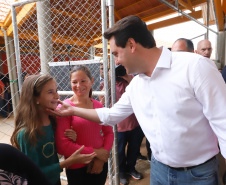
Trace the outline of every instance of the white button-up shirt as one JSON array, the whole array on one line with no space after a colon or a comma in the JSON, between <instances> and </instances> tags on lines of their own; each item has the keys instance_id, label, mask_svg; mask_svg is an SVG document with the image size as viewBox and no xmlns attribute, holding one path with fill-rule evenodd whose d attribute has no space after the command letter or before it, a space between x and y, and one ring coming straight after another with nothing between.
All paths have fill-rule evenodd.
<instances>
[{"instance_id":1,"label":"white button-up shirt","mask_svg":"<svg viewBox=\"0 0 226 185\"><path fill-rule=\"evenodd\" d=\"M215 155L219 152L218 145L218 139L222 155L226 158L226 85L221 75L212 61L197 54L186 52L170 52L167 48L163 47L161 55L151 77L141 74L135 76L118 102L111 108L96 109L99 117L102 122L111 125L116 124L132 113L135 114L140 125L151 146L152 152L156 160L173 167L187 167L201 164Z\"/></svg>"}]
</instances>

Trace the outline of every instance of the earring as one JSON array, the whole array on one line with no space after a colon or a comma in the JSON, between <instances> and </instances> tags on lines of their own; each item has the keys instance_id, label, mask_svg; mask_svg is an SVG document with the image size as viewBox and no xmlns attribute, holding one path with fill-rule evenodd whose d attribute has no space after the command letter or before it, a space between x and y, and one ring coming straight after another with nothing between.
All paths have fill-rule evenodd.
<instances>
[{"instance_id":1,"label":"earring","mask_svg":"<svg viewBox=\"0 0 226 185\"><path fill-rule=\"evenodd\" d=\"M40 102L36 102L37 106L39 103Z\"/></svg>"}]
</instances>

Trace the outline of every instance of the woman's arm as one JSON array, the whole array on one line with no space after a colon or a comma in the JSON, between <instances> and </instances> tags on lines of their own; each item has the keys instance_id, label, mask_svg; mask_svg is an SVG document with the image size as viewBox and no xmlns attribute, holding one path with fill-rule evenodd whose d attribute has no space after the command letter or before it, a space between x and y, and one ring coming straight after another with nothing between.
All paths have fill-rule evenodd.
<instances>
[{"instance_id":1,"label":"woman's arm","mask_svg":"<svg viewBox=\"0 0 226 185\"><path fill-rule=\"evenodd\" d=\"M75 151L79 149L82 145L80 145L75 142L74 142L69 138L64 135L65 130L70 129L71 127L71 117L57 117L57 125L55 133L55 139L57 150L58 153L65 156L66 157L70 157ZM82 149L82 154L90 154L94 152L92 147L84 147L83 151Z\"/></svg>"}]
</instances>

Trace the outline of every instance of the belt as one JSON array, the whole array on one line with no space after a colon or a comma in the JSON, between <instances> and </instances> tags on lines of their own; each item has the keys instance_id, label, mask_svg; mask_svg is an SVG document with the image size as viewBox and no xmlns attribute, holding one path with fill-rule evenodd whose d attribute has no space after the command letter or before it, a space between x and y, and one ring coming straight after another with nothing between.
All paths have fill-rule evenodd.
<instances>
[{"instance_id":1,"label":"belt","mask_svg":"<svg viewBox=\"0 0 226 185\"><path fill-rule=\"evenodd\" d=\"M207 163L216 158L216 156L214 156L205 162L201 164L195 166L185 167L177 167L179 168L175 167L171 167L167 165L166 166L172 169L180 171L187 171L199 166Z\"/></svg>"}]
</instances>

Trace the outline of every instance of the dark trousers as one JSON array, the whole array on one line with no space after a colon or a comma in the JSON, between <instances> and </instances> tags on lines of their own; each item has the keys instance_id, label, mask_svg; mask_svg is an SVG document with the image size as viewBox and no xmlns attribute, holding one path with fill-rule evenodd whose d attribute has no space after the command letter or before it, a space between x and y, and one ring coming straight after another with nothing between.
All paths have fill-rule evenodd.
<instances>
[{"instance_id":1,"label":"dark trousers","mask_svg":"<svg viewBox=\"0 0 226 185\"><path fill-rule=\"evenodd\" d=\"M146 139L146 146L148 157L150 160L151 158L152 150L151 152L150 144L147 138Z\"/></svg>"},{"instance_id":2,"label":"dark trousers","mask_svg":"<svg viewBox=\"0 0 226 185\"><path fill-rule=\"evenodd\" d=\"M5 119L7 116L7 111L6 106L5 99L1 99L3 98L0 96L0 116L4 117Z\"/></svg>"},{"instance_id":3,"label":"dark trousers","mask_svg":"<svg viewBox=\"0 0 226 185\"><path fill-rule=\"evenodd\" d=\"M143 133L140 127L141 126L139 126L134 129L130 131L122 132L118 132L118 145L119 163L119 169L120 173L130 172L134 170L135 170L136 161L138 152L139 152L141 143L143 138ZM126 144L127 146L127 157L125 154Z\"/></svg>"},{"instance_id":4,"label":"dark trousers","mask_svg":"<svg viewBox=\"0 0 226 185\"><path fill-rule=\"evenodd\" d=\"M66 169L66 173L68 181L68 185L100 185L104 185L106 181L108 169L108 163L105 163L103 167L103 171L99 174L93 174L87 173L87 167L80 168L76 169Z\"/></svg>"}]
</instances>

